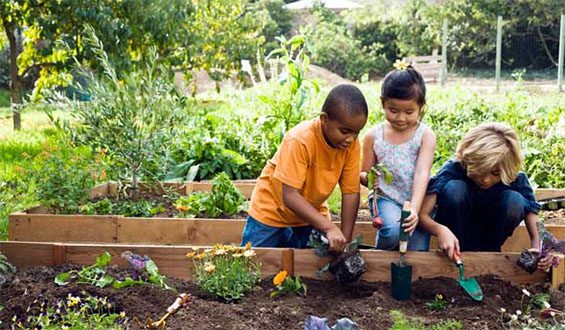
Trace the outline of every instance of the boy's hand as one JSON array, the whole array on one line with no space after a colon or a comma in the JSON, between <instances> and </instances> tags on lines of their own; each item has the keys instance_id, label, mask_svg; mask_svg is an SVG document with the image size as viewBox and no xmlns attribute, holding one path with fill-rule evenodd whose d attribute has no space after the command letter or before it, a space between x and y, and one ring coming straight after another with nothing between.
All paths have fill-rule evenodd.
<instances>
[{"instance_id":1,"label":"boy's hand","mask_svg":"<svg viewBox=\"0 0 565 330\"><path fill-rule=\"evenodd\" d=\"M551 267L552 263L553 256L552 253L548 253L548 255L544 257L539 260L537 269L544 272L549 272ZM537 249L529 249L530 252L539 252L539 250Z\"/></svg>"},{"instance_id":2,"label":"boy's hand","mask_svg":"<svg viewBox=\"0 0 565 330\"><path fill-rule=\"evenodd\" d=\"M419 219L418 213L413 209L412 208L410 216L407 217L405 221L402 225L403 228L406 233L412 233L416 227L418 223Z\"/></svg>"},{"instance_id":3,"label":"boy's hand","mask_svg":"<svg viewBox=\"0 0 565 330\"><path fill-rule=\"evenodd\" d=\"M460 252L459 242L455 235L452 233L450 229L445 226L442 226L440 231L438 234L438 247L450 260L454 260L454 251Z\"/></svg>"},{"instance_id":4,"label":"boy's hand","mask_svg":"<svg viewBox=\"0 0 565 330\"><path fill-rule=\"evenodd\" d=\"M346 238L338 227L334 225L333 224L331 228L326 231L326 236L329 242L330 250L330 251L341 252L344 250L347 242Z\"/></svg>"}]
</instances>

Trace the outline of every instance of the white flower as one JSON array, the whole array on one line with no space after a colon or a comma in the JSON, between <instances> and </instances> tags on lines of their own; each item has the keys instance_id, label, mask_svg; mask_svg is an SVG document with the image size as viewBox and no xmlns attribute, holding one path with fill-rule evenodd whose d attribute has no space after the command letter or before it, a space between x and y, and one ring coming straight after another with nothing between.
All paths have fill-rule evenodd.
<instances>
[{"instance_id":1,"label":"white flower","mask_svg":"<svg viewBox=\"0 0 565 330\"><path fill-rule=\"evenodd\" d=\"M544 307L548 309L552 307L551 306L547 301L543 301L543 303Z\"/></svg>"},{"instance_id":2,"label":"white flower","mask_svg":"<svg viewBox=\"0 0 565 330\"><path fill-rule=\"evenodd\" d=\"M555 317L556 313L552 311L551 313L550 311L550 315L553 317Z\"/></svg>"},{"instance_id":3,"label":"white flower","mask_svg":"<svg viewBox=\"0 0 565 330\"><path fill-rule=\"evenodd\" d=\"M244 252L243 255L248 258L256 255L255 251L253 250L248 250Z\"/></svg>"},{"instance_id":4,"label":"white flower","mask_svg":"<svg viewBox=\"0 0 565 330\"><path fill-rule=\"evenodd\" d=\"M504 308L500 308L500 311L503 313L507 312L506 311L506 309Z\"/></svg>"},{"instance_id":5,"label":"white flower","mask_svg":"<svg viewBox=\"0 0 565 330\"><path fill-rule=\"evenodd\" d=\"M518 315L518 316L522 314L521 310L516 310L516 315Z\"/></svg>"},{"instance_id":6,"label":"white flower","mask_svg":"<svg viewBox=\"0 0 565 330\"><path fill-rule=\"evenodd\" d=\"M531 296L530 292L528 290L524 289L522 291L524 295L525 295L529 297Z\"/></svg>"}]
</instances>

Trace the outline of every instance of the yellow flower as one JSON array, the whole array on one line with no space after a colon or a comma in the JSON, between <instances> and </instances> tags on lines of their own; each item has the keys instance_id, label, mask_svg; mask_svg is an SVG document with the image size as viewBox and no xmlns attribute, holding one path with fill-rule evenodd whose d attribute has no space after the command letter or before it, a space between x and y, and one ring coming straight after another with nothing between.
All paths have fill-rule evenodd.
<instances>
[{"instance_id":1,"label":"yellow flower","mask_svg":"<svg viewBox=\"0 0 565 330\"><path fill-rule=\"evenodd\" d=\"M251 242L247 242L244 247L244 250L248 250L251 249L252 245Z\"/></svg>"},{"instance_id":2,"label":"yellow flower","mask_svg":"<svg viewBox=\"0 0 565 330\"><path fill-rule=\"evenodd\" d=\"M393 65L394 68L398 70L406 70L410 64L403 61L399 59L397 59Z\"/></svg>"},{"instance_id":3,"label":"yellow flower","mask_svg":"<svg viewBox=\"0 0 565 330\"><path fill-rule=\"evenodd\" d=\"M276 286L278 286L282 284L286 278L288 273L287 272L287 271L282 270L284 271L280 271L273 279L273 284Z\"/></svg>"},{"instance_id":4,"label":"yellow flower","mask_svg":"<svg viewBox=\"0 0 565 330\"><path fill-rule=\"evenodd\" d=\"M222 248L215 250L214 253L216 255L222 255L226 254L226 250Z\"/></svg>"},{"instance_id":5,"label":"yellow flower","mask_svg":"<svg viewBox=\"0 0 565 330\"><path fill-rule=\"evenodd\" d=\"M120 317L121 318L125 318L126 316L126 314L123 310L122 313L121 311L119 315Z\"/></svg>"},{"instance_id":6,"label":"yellow flower","mask_svg":"<svg viewBox=\"0 0 565 330\"><path fill-rule=\"evenodd\" d=\"M191 258L195 257L196 253L197 252L189 252L191 253L187 253L186 256L186 257L190 259Z\"/></svg>"},{"instance_id":7,"label":"yellow flower","mask_svg":"<svg viewBox=\"0 0 565 330\"><path fill-rule=\"evenodd\" d=\"M209 273L210 273L214 272L216 267L215 266L215 265L210 262L206 262L204 266L204 270Z\"/></svg>"},{"instance_id":8,"label":"yellow flower","mask_svg":"<svg viewBox=\"0 0 565 330\"><path fill-rule=\"evenodd\" d=\"M255 256L256 254L254 250L247 250L242 254L246 257L249 258Z\"/></svg>"},{"instance_id":9,"label":"yellow flower","mask_svg":"<svg viewBox=\"0 0 565 330\"><path fill-rule=\"evenodd\" d=\"M69 328L69 327L64 325L60 328L63 330L68 330Z\"/></svg>"}]
</instances>

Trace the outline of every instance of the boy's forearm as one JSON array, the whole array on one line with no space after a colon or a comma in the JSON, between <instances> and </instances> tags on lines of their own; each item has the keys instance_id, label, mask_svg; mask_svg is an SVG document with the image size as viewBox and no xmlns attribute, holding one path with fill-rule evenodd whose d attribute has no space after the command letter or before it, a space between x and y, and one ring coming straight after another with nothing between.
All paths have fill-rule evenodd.
<instances>
[{"instance_id":1,"label":"boy's forearm","mask_svg":"<svg viewBox=\"0 0 565 330\"><path fill-rule=\"evenodd\" d=\"M360 197L360 193L355 193L353 194L342 194L341 213L341 229L347 241L351 241L354 227L357 217L359 205Z\"/></svg>"},{"instance_id":2,"label":"boy's forearm","mask_svg":"<svg viewBox=\"0 0 565 330\"><path fill-rule=\"evenodd\" d=\"M540 240L539 235L538 226L537 226L539 218L537 214L531 212L526 215L525 220L525 224L529 234L532 248L539 249Z\"/></svg>"},{"instance_id":3,"label":"boy's forearm","mask_svg":"<svg viewBox=\"0 0 565 330\"><path fill-rule=\"evenodd\" d=\"M287 188L283 187L283 200L284 204L298 216L302 219L307 222L318 230L325 233L335 225L325 217L317 210L297 191L292 188Z\"/></svg>"}]
</instances>

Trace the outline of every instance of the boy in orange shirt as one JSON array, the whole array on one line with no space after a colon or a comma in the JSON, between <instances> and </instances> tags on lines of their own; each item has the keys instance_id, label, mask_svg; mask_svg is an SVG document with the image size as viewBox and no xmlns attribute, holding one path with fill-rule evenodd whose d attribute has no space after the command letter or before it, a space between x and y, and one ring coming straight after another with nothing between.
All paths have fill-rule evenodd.
<instances>
[{"instance_id":1,"label":"boy in orange shirt","mask_svg":"<svg viewBox=\"0 0 565 330\"><path fill-rule=\"evenodd\" d=\"M367 120L368 110L366 101L361 91L353 85L344 84L334 87L328 95L323 105L319 118L301 123L287 132L279 149L272 159L268 161L259 177L251 198L249 214L243 234L242 245L250 241L254 247L284 247L305 248L310 232L314 228L326 234L331 250L341 252L351 239L358 208L360 185L359 176L360 146L357 137ZM331 222L326 201L338 183L342 194L341 215L341 229Z\"/></svg>"}]
</instances>

